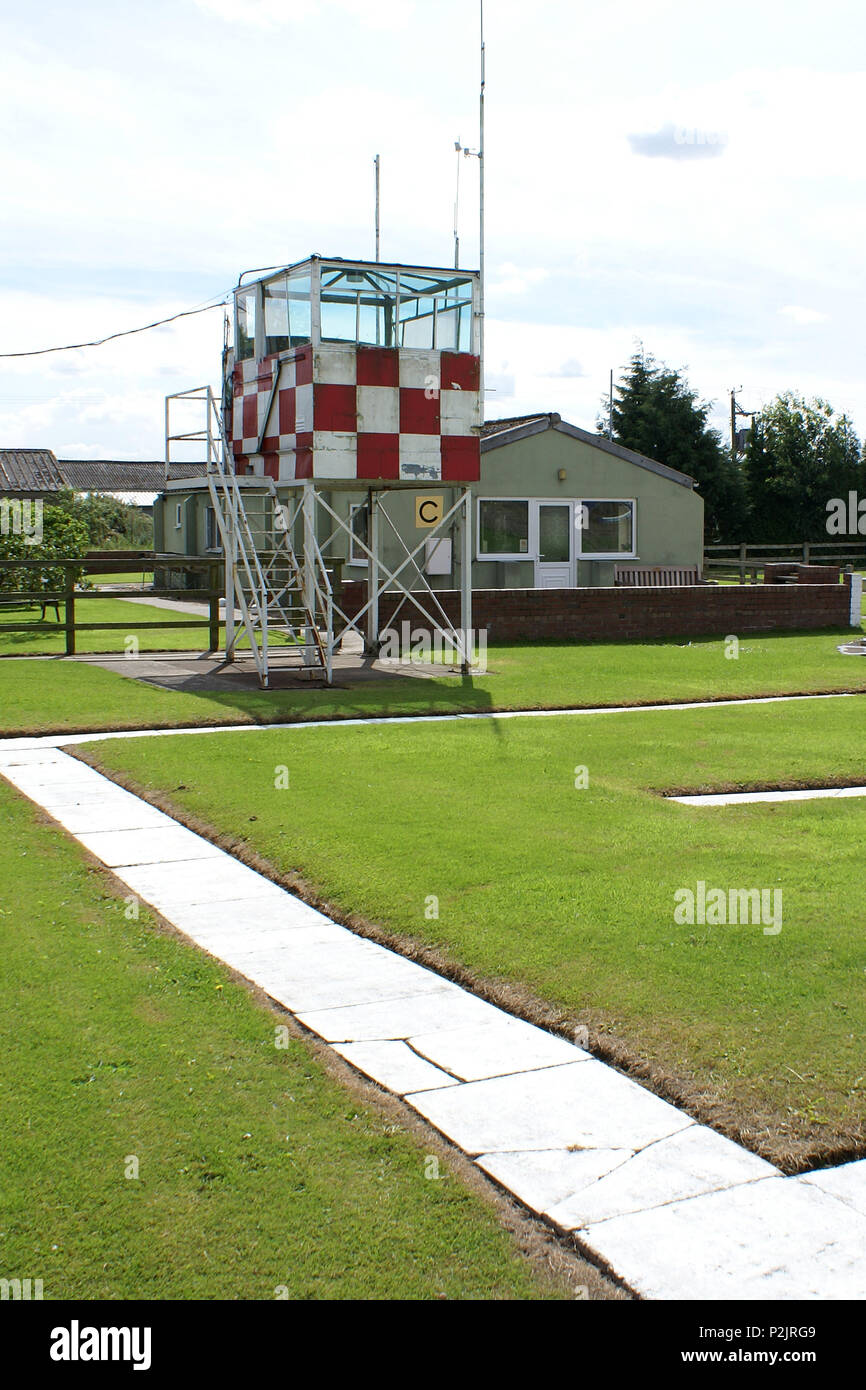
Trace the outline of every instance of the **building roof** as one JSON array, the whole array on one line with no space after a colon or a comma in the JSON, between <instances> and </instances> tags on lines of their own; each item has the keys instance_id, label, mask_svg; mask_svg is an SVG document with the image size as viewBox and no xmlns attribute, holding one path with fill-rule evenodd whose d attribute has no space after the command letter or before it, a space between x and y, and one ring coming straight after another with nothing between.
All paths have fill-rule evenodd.
<instances>
[{"instance_id":1,"label":"building roof","mask_svg":"<svg viewBox=\"0 0 866 1390\"><path fill-rule=\"evenodd\" d=\"M150 493L163 491L165 483L165 466L163 462L58 460L58 465L66 481L66 485L76 491L101 492L143 492ZM203 464L173 464L169 470L172 478L186 478L200 476L203 471Z\"/></svg>"},{"instance_id":2,"label":"building roof","mask_svg":"<svg viewBox=\"0 0 866 1390\"><path fill-rule=\"evenodd\" d=\"M581 429L562 420L558 413L551 412L485 422L482 428L481 451L485 453L489 451L545 431L551 428L600 450L692 490L697 488L694 478L613 442L602 435Z\"/></svg>"},{"instance_id":3,"label":"building roof","mask_svg":"<svg viewBox=\"0 0 866 1390\"><path fill-rule=\"evenodd\" d=\"M0 492L35 491L56 491L64 486L56 458L51 450L39 449L0 449Z\"/></svg>"},{"instance_id":4,"label":"building roof","mask_svg":"<svg viewBox=\"0 0 866 1390\"><path fill-rule=\"evenodd\" d=\"M159 493L165 486L165 470L163 461L100 461L58 460L50 449L0 449L0 493L50 493L68 489L79 492ZM204 469L202 464L171 464L171 478L199 477Z\"/></svg>"}]
</instances>

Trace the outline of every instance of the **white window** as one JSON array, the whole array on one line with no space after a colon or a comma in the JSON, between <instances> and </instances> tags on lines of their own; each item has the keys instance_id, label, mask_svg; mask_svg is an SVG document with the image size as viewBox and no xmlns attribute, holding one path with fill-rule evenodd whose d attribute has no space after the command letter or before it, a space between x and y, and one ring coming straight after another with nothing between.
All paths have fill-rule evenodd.
<instances>
[{"instance_id":1,"label":"white window","mask_svg":"<svg viewBox=\"0 0 866 1390\"><path fill-rule=\"evenodd\" d=\"M562 540L556 541L551 528L564 527L566 516L564 509L570 507L576 539L574 550L575 558L593 559L635 557L636 505L634 499L575 499L481 498L478 503L476 559L481 560L512 561L546 559L552 541L565 553Z\"/></svg>"},{"instance_id":2,"label":"white window","mask_svg":"<svg viewBox=\"0 0 866 1390\"><path fill-rule=\"evenodd\" d=\"M580 555L585 558L611 558L632 557L635 553L635 500L616 499L583 499L579 504L578 516L580 539Z\"/></svg>"},{"instance_id":3,"label":"white window","mask_svg":"<svg viewBox=\"0 0 866 1390\"><path fill-rule=\"evenodd\" d=\"M182 503L176 503L176 511L175 528L180 529L182 525Z\"/></svg>"},{"instance_id":4,"label":"white window","mask_svg":"<svg viewBox=\"0 0 866 1390\"><path fill-rule=\"evenodd\" d=\"M350 527L351 535L350 539L348 563L354 565L366 565L369 557L357 543L369 544L368 537L368 521L369 511L367 502L360 504L353 504L350 508Z\"/></svg>"},{"instance_id":5,"label":"white window","mask_svg":"<svg viewBox=\"0 0 866 1390\"><path fill-rule=\"evenodd\" d=\"M477 553L479 559L531 559L529 545L529 499L490 499L480 499L478 504Z\"/></svg>"}]
</instances>

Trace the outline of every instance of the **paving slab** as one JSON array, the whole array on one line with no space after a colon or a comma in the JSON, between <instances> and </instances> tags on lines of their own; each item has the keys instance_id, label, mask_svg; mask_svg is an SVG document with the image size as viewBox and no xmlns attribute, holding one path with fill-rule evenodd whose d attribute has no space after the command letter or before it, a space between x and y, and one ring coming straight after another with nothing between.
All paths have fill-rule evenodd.
<instances>
[{"instance_id":1,"label":"paving slab","mask_svg":"<svg viewBox=\"0 0 866 1390\"><path fill-rule=\"evenodd\" d=\"M222 900L215 903L185 905L179 909L175 923L178 929L198 943L207 946L223 945L226 949L243 948L252 938L254 932L265 946L273 934L316 925L333 925L330 919L286 891L279 899L245 898Z\"/></svg>"},{"instance_id":2,"label":"paving slab","mask_svg":"<svg viewBox=\"0 0 866 1390\"><path fill-rule=\"evenodd\" d=\"M411 995L437 994L441 986L441 977L342 928L334 927L325 947L310 932L296 933L286 938L281 947L258 955L243 954L237 959L244 973L256 979L269 994L294 1011L307 1011L378 1003Z\"/></svg>"},{"instance_id":3,"label":"paving slab","mask_svg":"<svg viewBox=\"0 0 866 1390\"><path fill-rule=\"evenodd\" d=\"M451 1086L459 1084L457 1080L418 1056L403 1041L378 1042L335 1045L334 1050L358 1069L384 1087L400 1095L413 1091Z\"/></svg>"},{"instance_id":4,"label":"paving slab","mask_svg":"<svg viewBox=\"0 0 866 1390\"><path fill-rule=\"evenodd\" d=\"M866 1218L866 1160L859 1160L834 1168L820 1170L800 1177L798 1181L805 1185L815 1187L845 1203Z\"/></svg>"},{"instance_id":5,"label":"paving slab","mask_svg":"<svg viewBox=\"0 0 866 1390\"><path fill-rule=\"evenodd\" d=\"M563 1064L588 1058L589 1054L575 1045L530 1024L503 1014L498 1018L474 1026L414 1035L409 1039L413 1048L435 1063L464 1080L476 1080Z\"/></svg>"},{"instance_id":6,"label":"paving slab","mask_svg":"<svg viewBox=\"0 0 866 1390\"><path fill-rule=\"evenodd\" d=\"M279 902L283 890L220 850L214 858L150 865L126 866L120 876L139 896L170 917L172 912L182 905L190 903L211 904L221 900L260 899Z\"/></svg>"},{"instance_id":7,"label":"paving slab","mask_svg":"<svg viewBox=\"0 0 866 1390\"><path fill-rule=\"evenodd\" d=\"M116 868L127 866L219 858L224 853L210 842L176 823L163 827L141 827L92 832L78 832L76 838L92 853L101 859L108 867Z\"/></svg>"},{"instance_id":8,"label":"paving slab","mask_svg":"<svg viewBox=\"0 0 866 1390\"><path fill-rule=\"evenodd\" d=\"M580 1228L615 1217L781 1174L774 1166L706 1127L695 1124L671 1136L648 1146L591 1186L575 1191L544 1211L559 1225L568 1229Z\"/></svg>"},{"instance_id":9,"label":"paving slab","mask_svg":"<svg viewBox=\"0 0 866 1390\"><path fill-rule=\"evenodd\" d=\"M340 1042L406 1039L418 1032L428 1032L438 1026L442 1030L485 1023L500 1015L501 1011L443 979L435 990L421 995L413 994L379 1003L312 1011L300 1010L298 1016L305 1026L329 1042Z\"/></svg>"},{"instance_id":10,"label":"paving slab","mask_svg":"<svg viewBox=\"0 0 866 1390\"><path fill-rule=\"evenodd\" d=\"M771 1177L721 1191L592 1224L581 1232L581 1239L639 1294L652 1299L714 1300L866 1299L866 1219L838 1200L793 1178Z\"/></svg>"},{"instance_id":11,"label":"paving slab","mask_svg":"<svg viewBox=\"0 0 866 1390\"><path fill-rule=\"evenodd\" d=\"M463 1149L475 1155L499 1151L581 1148L639 1148L695 1123L688 1116L599 1061L589 1058L574 1063L490 1080L466 1083L457 1089L406 1097L420 1113Z\"/></svg>"},{"instance_id":12,"label":"paving slab","mask_svg":"<svg viewBox=\"0 0 866 1390\"><path fill-rule=\"evenodd\" d=\"M573 1150L562 1149L481 1154L476 1160L478 1166L516 1195L528 1207L539 1215L546 1215L550 1209L574 1194L589 1187L633 1157L633 1149L600 1149Z\"/></svg>"}]
</instances>

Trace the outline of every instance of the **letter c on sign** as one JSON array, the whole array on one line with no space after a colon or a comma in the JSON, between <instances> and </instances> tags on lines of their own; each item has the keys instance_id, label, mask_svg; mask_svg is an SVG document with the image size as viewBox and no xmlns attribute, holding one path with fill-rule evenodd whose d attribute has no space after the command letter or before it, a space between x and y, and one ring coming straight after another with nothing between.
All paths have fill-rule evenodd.
<instances>
[{"instance_id":1,"label":"letter c on sign","mask_svg":"<svg viewBox=\"0 0 866 1390\"><path fill-rule=\"evenodd\" d=\"M428 495L417 496L415 504L415 519L416 527L421 529L437 527L442 520L444 513L444 498L440 495Z\"/></svg>"}]
</instances>

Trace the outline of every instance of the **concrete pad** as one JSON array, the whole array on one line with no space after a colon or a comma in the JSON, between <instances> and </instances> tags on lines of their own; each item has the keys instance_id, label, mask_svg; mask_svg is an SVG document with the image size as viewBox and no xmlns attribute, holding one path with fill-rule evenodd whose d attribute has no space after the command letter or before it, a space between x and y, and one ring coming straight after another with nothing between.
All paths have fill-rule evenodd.
<instances>
[{"instance_id":1,"label":"concrete pad","mask_svg":"<svg viewBox=\"0 0 866 1390\"><path fill-rule=\"evenodd\" d=\"M339 1044L333 1049L359 1070L387 1089L400 1095L413 1091L457 1085L457 1081L444 1072L420 1058L403 1042L394 1041L353 1044Z\"/></svg>"},{"instance_id":2,"label":"concrete pad","mask_svg":"<svg viewBox=\"0 0 866 1390\"><path fill-rule=\"evenodd\" d=\"M166 826L158 828L117 829L108 831L78 833L76 838L105 864L113 868L124 866L207 859L223 856L223 852L207 840L176 823L170 823Z\"/></svg>"},{"instance_id":3,"label":"concrete pad","mask_svg":"<svg viewBox=\"0 0 866 1390\"><path fill-rule=\"evenodd\" d=\"M544 1211L559 1225L569 1229L580 1228L618 1216L749 1182L781 1175L774 1166L704 1126L694 1124L680 1132L647 1147L586 1190L577 1190Z\"/></svg>"},{"instance_id":4,"label":"concrete pad","mask_svg":"<svg viewBox=\"0 0 866 1390\"><path fill-rule=\"evenodd\" d=\"M862 1216L866 1217L866 1160L859 1160L834 1168L821 1170L799 1177L797 1181L819 1189L851 1207Z\"/></svg>"},{"instance_id":5,"label":"concrete pad","mask_svg":"<svg viewBox=\"0 0 866 1390\"><path fill-rule=\"evenodd\" d=\"M236 958L244 973L292 1011L306 1011L375 1003L403 997L437 993L441 986L441 977L348 931L334 926L326 948L307 932L293 934L277 949L264 954L241 954Z\"/></svg>"},{"instance_id":6,"label":"concrete pad","mask_svg":"<svg viewBox=\"0 0 866 1390\"><path fill-rule=\"evenodd\" d=\"M572 1044L524 1021L502 1014L498 1019L471 1027L414 1035L410 1039L412 1047L432 1061L465 1080L475 1080L553 1066L586 1059L590 1054Z\"/></svg>"},{"instance_id":7,"label":"concrete pad","mask_svg":"<svg viewBox=\"0 0 866 1390\"><path fill-rule=\"evenodd\" d=\"M169 828L178 825L171 818L137 798L131 797L127 801L119 802L109 798L45 809L56 820L71 834L77 838L82 834L95 834L103 832Z\"/></svg>"},{"instance_id":8,"label":"concrete pad","mask_svg":"<svg viewBox=\"0 0 866 1390\"><path fill-rule=\"evenodd\" d=\"M126 866L119 875L139 896L170 917L181 905L189 903L209 904L225 900L239 899L280 901L283 890L226 854L220 852L213 858L154 865Z\"/></svg>"},{"instance_id":9,"label":"concrete pad","mask_svg":"<svg viewBox=\"0 0 866 1390\"><path fill-rule=\"evenodd\" d=\"M557 1149L523 1152L484 1154L476 1159L478 1166L512 1192L529 1208L539 1214L544 1214L576 1192L589 1187L633 1157L632 1149L589 1149L574 1151Z\"/></svg>"},{"instance_id":10,"label":"concrete pad","mask_svg":"<svg viewBox=\"0 0 866 1390\"><path fill-rule=\"evenodd\" d=\"M715 1300L866 1299L866 1220L834 1198L790 1178L770 1178L592 1225L580 1233L583 1240L638 1292L652 1299Z\"/></svg>"},{"instance_id":11,"label":"concrete pad","mask_svg":"<svg viewBox=\"0 0 866 1390\"><path fill-rule=\"evenodd\" d=\"M428 1032L436 1027L443 1029L482 1024L502 1015L494 1006L487 1004L447 981L442 980L434 992L409 995L380 1003L313 1011L299 1010L298 1017L305 1026L329 1042L405 1039L419 1032Z\"/></svg>"},{"instance_id":12,"label":"concrete pad","mask_svg":"<svg viewBox=\"0 0 866 1390\"><path fill-rule=\"evenodd\" d=\"M561 1148L639 1148L695 1123L689 1117L599 1061L591 1058L569 1065L465 1084L457 1089L406 1097L411 1104L454 1142L471 1154Z\"/></svg>"}]
</instances>

